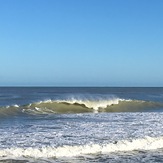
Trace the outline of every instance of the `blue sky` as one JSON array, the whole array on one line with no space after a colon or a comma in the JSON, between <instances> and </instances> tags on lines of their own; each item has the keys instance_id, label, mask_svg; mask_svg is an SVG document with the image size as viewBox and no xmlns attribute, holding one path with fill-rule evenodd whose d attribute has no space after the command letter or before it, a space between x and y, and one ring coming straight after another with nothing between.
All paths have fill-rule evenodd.
<instances>
[{"instance_id":1,"label":"blue sky","mask_svg":"<svg viewBox=\"0 0 163 163\"><path fill-rule=\"evenodd\" d=\"M25 0L0 0L0 86L163 86L163 17L163 0Z\"/></svg>"}]
</instances>

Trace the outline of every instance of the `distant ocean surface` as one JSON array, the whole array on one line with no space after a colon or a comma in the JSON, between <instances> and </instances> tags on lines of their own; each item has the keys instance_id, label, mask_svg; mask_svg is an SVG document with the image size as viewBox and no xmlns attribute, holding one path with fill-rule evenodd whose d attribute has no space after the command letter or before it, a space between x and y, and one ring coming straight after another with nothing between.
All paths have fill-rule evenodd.
<instances>
[{"instance_id":1,"label":"distant ocean surface","mask_svg":"<svg viewBox=\"0 0 163 163\"><path fill-rule=\"evenodd\" d=\"M104 87L17 87L0 87L0 162L5 163L62 163L111 163L131 162L132 163L142 162L155 163L163 162L163 88L140 88L136 87L132 88Z\"/></svg>"}]
</instances>

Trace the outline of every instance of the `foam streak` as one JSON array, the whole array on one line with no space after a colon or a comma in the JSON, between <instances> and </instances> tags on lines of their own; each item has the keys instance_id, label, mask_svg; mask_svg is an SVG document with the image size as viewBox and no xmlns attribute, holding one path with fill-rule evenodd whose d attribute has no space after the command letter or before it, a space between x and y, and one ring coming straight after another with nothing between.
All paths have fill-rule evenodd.
<instances>
[{"instance_id":1,"label":"foam streak","mask_svg":"<svg viewBox=\"0 0 163 163\"><path fill-rule=\"evenodd\" d=\"M121 141L107 144L96 144L80 146L64 146L55 148L51 147L35 148L29 148L25 149L21 148L12 148L0 150L0 157L18 158L25 157L44 158L48 158L57 157L55 158L64 157L70 157L83 155L100 153L103 154L105 154L113 152L132 151L135 150L153 150L161 148L163 148L163 137L154 138L150 137L147 137L143 139L135 139L130 141L128 140Z\"/></svg>"}]
</instances>

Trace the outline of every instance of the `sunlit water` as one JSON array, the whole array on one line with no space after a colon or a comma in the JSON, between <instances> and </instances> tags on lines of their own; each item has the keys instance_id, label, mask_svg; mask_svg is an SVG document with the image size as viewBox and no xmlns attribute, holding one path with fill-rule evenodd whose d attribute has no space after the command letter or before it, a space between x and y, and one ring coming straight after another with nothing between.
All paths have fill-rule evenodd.
<instances>
[{"instance_id":1,"label":"sunlit water","mask_svg":"<svg viewBox=\"0 0 163 163\"><path fill-rule=\"evenodd\" d=\"M163 114L162 110L163 88L0 88L0 103L1 107L0 114L0 162L4 162L8 163L13 162L68 162L72 163L85 162L109 162L113 163L122 162L163 162Z\"/></svg>"}]
</instances>

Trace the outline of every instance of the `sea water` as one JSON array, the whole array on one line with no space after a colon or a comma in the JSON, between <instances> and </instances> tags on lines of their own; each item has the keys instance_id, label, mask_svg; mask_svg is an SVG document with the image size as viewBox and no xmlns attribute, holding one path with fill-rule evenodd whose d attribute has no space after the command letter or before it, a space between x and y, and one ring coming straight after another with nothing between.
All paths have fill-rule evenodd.
<instances>
[{"instance_id":1,"label":"sea water","mask_svg":"<svg viewBox=\"0 0 163 163\"><path fill-rule=\"evenodd\" d=\"M67 162L71 163L86 162L116 162L163 162L163 88L111 88L107 87L91 88L86 88L46 87L27 87L0 87L0 161L5 163L16 162L20 163L27 162L35 163L38 162Z\"/></svg>"}]
</instances>

